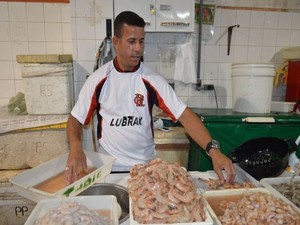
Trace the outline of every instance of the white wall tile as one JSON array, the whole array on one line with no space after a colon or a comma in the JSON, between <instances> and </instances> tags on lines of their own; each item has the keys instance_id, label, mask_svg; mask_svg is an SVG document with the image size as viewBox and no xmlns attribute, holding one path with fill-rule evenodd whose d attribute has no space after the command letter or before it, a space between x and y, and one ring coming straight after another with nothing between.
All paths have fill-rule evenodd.
<instances>
[{"instance_id":1,"label":"white wall tile","mask_svg":"<svg viewBox=\"0 0 300 225\"><path fill-rule=\"evenodd\" d=\"M190 97L189 96L188 101L187 103L189 107L194 108L204 108L203 103L203 99L198 97Z\"/></svg>"},{"instance_id":2,"label":"white wall tile","mask_svg":"<svg viewBox=\"0 0 300 225\"><path fill-rule=\"evenodd\" d=\"M217 63L206 63L204 69L204 78L207 79L212 80L216 80L218 79L219 71L219 66L218 68Z\"/></svg>"},{"instance_id":3,"label":"white wall tile","mask_svg":"<svg viewBox=\"0 0 300 225\"><path fill-rule=\"evenodd\" d=\"M60 4L44 4L44 14L45 22L60 22L62 21L61 6Z\"/></svg>"},{"instance_id":4,"label":"white wall tile","mask_svg":"<svg viewBox=\"0 0 300 225\"><path fill-rule=\"evenodd\" d=\"M72 42L63 42L63 54L72 54L73 46Z\"/></svg>"},{"instance_id":5,"label":"white wall tile","mask_svg":"<svg viewBox=\"0 0 300 225\"><path fill-rule=\"evenodd\" d=\"M263 46L276 46L277 34L277 30L275 29L264 29L263 42Z\"/></svg>"},{"instance_id":6,"label":"white wall tile","mask_svg":"<svg viewBox=\"0 0 300 225\"><path fill-rule=\"evenodd\" d=\"M291 35L290 46L300 46L300 30L291 30Z\"/></svg>"},{"instance_id":7,"label":"white wall tile","mask_svg":"<svg viewBox=\"0 0 300 225\"><path fill-rule=\"evenodd\" d=\"M281 46L286 47L290 45L290 43L291 31L289 30L283 30L277 29L277 35L276 46ZM300 37L299 38L300 40Z\"/></svg>"},{"instance_id":8,"label":"white wall tile","mask_svg":"<svg viewBox=\"0 0 300 225\"><path fill-rule=\"evenodd\" d=\"M248 54L247 59L248 63L260 63L261 61L261 57L262 51L261 47L251 46L249 46L248 49Z\"/></svg>"},{"instance_id":9,"label":"white wall tile","mask_svg":"<svg viewBox=\"0 0 300 225\"><path fill-rule=\"evenodd\" d=\"M76 20L77 32L76 37L77 35L77 39L81 40L88 39L95 39L95 26L94 21L91 21L91 18L86 18L86 17L84 18L77 18ZM104 35L103 39L105 37Z\"/></svg>"},{"instance_id":10,"label":"white wall tile","mask_svg":"<svg viewBox=\"0 0 300 225\"><path fill-rule=\"evenodd\" d=\"M29 54L29 47L28 42L14 42L11 44L13 59L13 61L16 60L16 55L25 55Z\"/></svg>"},{"instance_id":11,"label":"white wall tile","mask_svg":"<svg viewBox=\"0 0 300 225\"><path fill-rule=\"evenodd\" d=\"M27 17L27 21L30 22L43 22L45 21L44 16L44 4L38 3L26 3Z\"/></svg>"},{"instance_id":12,"label":"white wall tile","mask_svg":"<svg viewBox=\"0 0 300 225\"><path fill-rule=\"evenodd\" d=\"M15 93L16 93L20 92L25 93L24 83L22 79L18 79L20 80L14 80L15 82Z\"/></svg>"},{"instance_id":13,"label":"white wall tile","mask_svg":"<svg viewBox=\"0 0 300 225\"><path fill-rule=\"evenodd\" d=\"M1 80L0 85L0 94L1 98L8 98L5 100L10 100L8 99L14 96L15 96L15 89L14 80L10 79L12 80ZM5 103L8 104L8 101ZM1 63L0 61L0 65L1 67Z\"/></svg>"},{"instance_id":14,"label":"white wall tile","mask_svg":"<svg viewBox=\"0 0 300 225\"><path fill-rule=\"evenodd\" d=\"M9 102L10 97L9 99L7 96L7 98L3 97L0 97L0 106L7 106ZM1 96L1 92L0 91L0 96Z\"/></svg>"},{"instance_id":15,"label":"white wall tile","mask_svg":"<svg viewBox=\"0 0 300 225\"><path fill-rule=\"evenodd\" d=\"M217 106L216 100L214 96L210 96L210 97L203 98L202 103L203 104L202 107L205 108L216 108Z\"/></svg>"},{"instance_id":16,"label":"white wall tile","mask_svg":"<svg viewBox=\"0 0 300 225\"><path fill-rule=\"evenodd\" d=\"M144 53L144 60L147 61L151 61L149 62L153 61L157 62L157 59L159 55L159 49L157 45L158 44L148 44L145 46Z\"/></svg>"},{"instance_id":17,"label":"white wall tile","mask_svg":"<svg viewBox=\"0 0 300 225\"><path fill-rule=\"evenodd\" d=\"M13 69L14 77L15 81L20 80L22 80L21 65L22 64L20 64L16 61L14 61L13 64ZM16 90L18 90L17 88Z\"/></svg>"},{"instance_id":18,"label":"white wall tile","mask_svg":"<svg viewBox=\"0 0 300 225\"><path fill-rule=\"evenodd\" d=\"M234 58L234 63L247 63L248 46L235 46L233 50L233 56L234 54L233 60Z\"/></svg>"},{"instance_id":19,"label":"white wall tile","mask_svg":"<svg viewBox=\"0 0 300 225\"><path fill-rule=\"evenodd\" d=\"M63 54L63 46L62 42L46 42L46 54Z\"/></svg>"},{"instance_id":20,"label":"white wall tile","mask_svg":"<svg viewBox=\"0 0 300 225\"><path fill-rule=\"evenodd\" d=\"M232 97L230 96L224 97L220 96L222 97L218 97L218 104L219 108L223 108L230 109L232 108Z\"/></svg>"},{"instance_id":21,"label":"white wall tile","mask_svg":"<svg viewBox=\"0 0 300 225\"><path fill-rule=\"evenodd\" d=\"M296 30L294 29L299 30L300 28L300 22L299 24L300 18L300 13L293 13L292 17L292 21L291 28L292 30Z\"/></svg>"},{"instance_id":22,"label":"white wall tile","mask_svg":"<svg viewBox=\"0 0 300 225\"><path fill-rule=\"evenodd\" d=\"M61 22L66 23L70 23L71 21L71 7L70 5L72 4L64 4L62 5L61 6L61 14L62 18Z\"/></svg>"},{"instance_id":23,"label":"white wall tile","mask_svg":"<svg viewBox=\"0 0 300 225\"><path fill-rule=\"evenodd\" d=\"M58 42L58 41L62 42L62 24L60 23L45 23L45 29L46 41L49 42L54 41Z\"/></svg>"},{"instance_id":24,"label":"white wall tile","mask_svg":"<svg viewBox=\"0 0 300 225\"><path fill-rule=\"evenodd\" d=\"M13 65L12 61L0 61L0 67L1 69L0 74L0 78L2 84L3 80L9 80L14 78L13 69Z\"/></svg>"},{"instance_id":25,"label":"white wall tile","mask_svg":"<svg viewBox=\"0 0 300 225\"><path fill-rule=\"evenodd\" d=\"M219 51L220 49L219 56L219 63L233 62L231 61L233 61L233 57L232 50L234 47L235 46L231 46L230 49L229 56L228 53L228 46L220 46Z\"/></svg>"},{"instance_id":26,"label":"white wall tile","mask_svg":"<svg viewBox=\"0 0 300 225\"><path fill-rule=\"evenodd\" d=\"M0 41L10 41L10 23L8 22L0 22Z\"/></svg>"},{"instance_id":27,"label":"white wall tile","mask_svg":"<svg viewBox=\"0 0 300 225\"><path fill-rule=\"evenodd\" d=\"M225 26L226 27L234 25L237 23L236 20L236 11L234 10L222 10L221 21L221 26Z\"/></svg>"},{"instance_id":28,"label":"white wall tile","mask_svg":"<svg viewBox=\"0 0 300 225\"><path fill-rule=\"evenodd\" d=\"M70 23L62 23L62 38L63 42L71 42L72 40L72 35Z\"/></svg>"},{"instance_id":29,"label":"white wall tile","mask_svg":"<svg viewBox=\"0 0 300 225\"><path fill-rule=\"evenodd\" d=\"M10 25L10 33L11 41L28 41L28 36L27 23L25 22L11 22Z\"/></svg>"},{"instance_id":30,"label":"white wall tile","mask_svg":"<svg viewBox=\"0 0 300 225\"><path fill-rule=\"evenodd\" d=\"M232 96L232 83L231 79L219 79L217 83L217 85L215 85L215 87L217 94L218 97L223 97L230 96L228 97ZM231 77L231 72L229 74Z\"/></svg>"},{"instance_id":31,"label":"white wall tile","mask_svg":"<svg viewBox=\"0 0 300 225\"><path fill-rule=\"evenodd\" d=\"M263 29L254 28L250 28L249 33L249 46L262 46L263 42Z\"/></svg>"},{"instance_id":32,"label":"white wall tile","mask_svg":"<svg viewBox=\"0 0 300 225\"><path fill-rule=\"evenodd\" d=\"M261 61L264 62L275 62L275 54L276 52L275 47L262 47L262 54Z\"/></svg>"},{"instance_id":33,"label":"white wall tile","mask_svg":"<svg viewBox=\"0 0 300 225\"><path fill-rule=\"evenodd\" d=\"M113 18L113 0L105 0L107 1L99 0L95 0L95 15L98 16L100 15L105 18Z\"/></svg>"},{"instance_id":34,"label":"white wall tile","mask_svg":"<svg viewBox=\"0 0 300 225\"><path fill-rule=\"evenodd\" d=\"M253 28L262 28L264 27L265 13L264 11L251 11L250 22L250 27Z\"/></svg>"},{"instance_id":35,"label":"white wall tile","mask_svg":"<svg viewBox=\"0 0 300 225\"><path fill-rule=\"evenodd\" d=\"M219 60L219 48L220 48L219 46L211 45L207 45L205 46L206 50L206 53L204 57L205 62L218 62Z\"/></svg>"},{"instance_id":36,"label":"white wall tile","mask_svg":"<svg viewBox=\"0 0 300 225\"><path fill-rule=\"evenodd\" d=\"M10 2L8 3L9 17L10 21L19 22L17 21L23 22L21 21L26 21L26 4L21 2Z\"/></svg>"},{"instance_id":37,"label":"white wall tile","mask_svg":"<svg viewBox=\"0 0 300 225\"><path fill-rule=\"evenodd\" d=\"M29 42L29 54L45 54L46 52L46 43L44 42Z\"/></svg>"},{"instance_id":38,"label":"white wall tile","mask_svg":"<svg viewBox=\"0 0 300 225\"><path fill-rule=\"evenodd\" d=\"M291 29L292 19L293 14L288 12L279 12L278 27L278 29Z\"/></svg>"},{"instance_id":39,"label":"white wall tile","mask_svg":"<svg viewBox=\"0 0 300 225\"><path fill-rule=\"evenodd\" d=\"M100 21L97 21L97 23L95 23L93 30L94 28L94 35L95 39L100 41L101 39L101 43L103 39L107 36L106 33L106 18L102 18L104 19ZM113 27L112 29L112 36L113 34ZM107 18L110 19L113 21L112 18Z\"/></svg>"},{"instance_id":40,"label":"white wall tile","mask_svg":"<svg viewBox=\"0 0 300 225\"><path fill-rule=\"evenodd\" d=\"M8 2L0 2L0 21L9 21L9 15L8 6Z\"/></svg>"},{"instance_id":41,"label":"white wall tile","mask_svg":"<svg viewBox=\"0 0 300 225\"><path fill-rule=\"evenodd\" d=\"M11 44L10 42L0 42L0 52L1 52L0 56L0 60L10 61L14 59L13 58Z\"/></svg>"},{"instance_id":42,"label":"white wall tile","mask_svg":"<svg viewBox=\"0 0 300 225\"><path fill-rule=\"evenodd\" d=\"M78 0L74 0L75 6L75 17L94 17L95 13L94 0L84 0L86 1Z\"/></svg>"},{"instance_id":43,"label":"white wall tile","mask_svg":"<svg viewBox=\"0 0 300 225\"><path fill-rule=\"evenodd\" d=\"M45 24L43 23L35 22L33 23L28 23L28 40L31 41L44 41L46 40L45 33Z\"/></svg>"},{"instance_id":44,"label":"white wall tile","mask_svg":"<svg viewBox=\"0 0 300 225\"><path fill-rule=\"evenodd\" d=\"M219 77L217 77L221 80L228 80L226 79L230 80L231 78L231 69L232 63L220 63L218 64L219 68ZM219 86L219 83L218 84Z\"/></svg>"},{"instance_id":45,"label":"white wall tile","mask_svg":"<svg viewBox=\"0 0 300 225\"><path fill-rule=\"evenodd\" d=\"M93 60L95 59L96 51L95 40L79 40L77 41L78 45L77 47L78 51L78 60Z\"/></svg>"},{"instance_id":46,"label":"white wall tile","mask_svg":"<svg viewBox=\"0 0 300 225\"><path fill-rule=\"evenodd\" d=\"M241 10L237 10L237 15L236 22L239 26L240 24L240 28L249 28L250 26L251 19L250 21L251 15L251 11Z\"/></svg>"},{"instance_id":47,"label":"white wall tile","mask_svg":"<svg viewBox=\"0 0 300 225\"><path fill-rule=\"evenodd\" d=\"M278 27L278 23L279 13L277 12L266 12L265 15L264 28L270 29L274 29Z\"/></svg>"},{"instance_id":48,"label":"white wall tile","mask_svg":"<svg viewBox=\"0 0 300 225\"><path fill-rule=\"evenodd\" d=\"M249 29L247 28L243 28L239 27L241 28L237 28L233 30L235 37L235 42L234 40L235 45L248 45L249 31Z\"/></svg>"}]
</instances>

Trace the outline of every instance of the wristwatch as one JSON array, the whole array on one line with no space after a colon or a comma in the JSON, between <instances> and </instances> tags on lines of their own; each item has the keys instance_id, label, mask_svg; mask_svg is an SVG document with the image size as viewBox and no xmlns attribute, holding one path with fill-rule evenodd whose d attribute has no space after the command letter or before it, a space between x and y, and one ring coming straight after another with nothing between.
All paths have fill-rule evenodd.
<instances>
[{"instance_id":1,"label":"wristwatch","mask_svg":"<svg viewBox=\"0 0 300 225\"><path fill-rule=\"evenodd\" d=\"M219 149L220 149L220 145L218 141L214 140L213 140L211 141L210 141L207 145L205 150L207 155L209 155L209 153L212 148Z\"/></svg>"}]
</instances>

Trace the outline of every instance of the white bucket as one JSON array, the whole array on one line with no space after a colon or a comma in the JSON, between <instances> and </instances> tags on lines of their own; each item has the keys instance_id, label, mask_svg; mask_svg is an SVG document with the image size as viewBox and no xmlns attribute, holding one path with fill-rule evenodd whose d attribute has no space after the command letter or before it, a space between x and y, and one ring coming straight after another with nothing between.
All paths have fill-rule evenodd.
<instances>
[{"instance_id":1,"label":"white bucket","mask_svg":"<svg viewBox=\"0 0 300 225\"><path fill-rule=\"evenodd\" d=\"M232 92L233 100L232 104L233 108L233 111L239 112L250 113L270 113L272 96L273 80L275 73L274 65L270 64L232 64Z\"/></svg>"}]
</instances>

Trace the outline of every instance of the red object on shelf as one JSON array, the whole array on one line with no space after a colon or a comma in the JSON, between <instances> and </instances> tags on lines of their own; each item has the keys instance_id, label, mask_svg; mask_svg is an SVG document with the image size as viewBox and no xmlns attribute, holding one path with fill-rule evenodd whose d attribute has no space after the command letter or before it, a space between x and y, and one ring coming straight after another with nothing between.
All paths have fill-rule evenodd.
<instances>
[{"instance_id":1,"label":"red object on shelf","mask_svg":"<svg viewBox=\"0 0 300 225\"><path fill-rule=\"evenodd\" d=\"M300 61L289 61L288 68L287 89L286 87L286 99L285 97L286 102L295 102L300 101Z\"/></svg>"}]
</instances>

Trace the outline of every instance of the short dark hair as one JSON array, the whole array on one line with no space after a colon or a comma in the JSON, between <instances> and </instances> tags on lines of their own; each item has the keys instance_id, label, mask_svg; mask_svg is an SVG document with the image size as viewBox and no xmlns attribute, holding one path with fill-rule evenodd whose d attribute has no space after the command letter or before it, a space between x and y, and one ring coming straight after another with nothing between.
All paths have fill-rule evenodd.
<instances>
[{"instance_id":1,"label":"short dark hair","mask_svg":"<svg viewBox=\"0 0 300 225\"><path fill-rule=\"evenodd\" d=\"M115 18L114 23L114 35L118 37L121 37L122 33L122 28L124 24L140 27L145 27L145 23L144 19L135 13L130 11L123 11Z\"/></svg>"}]
</instances>

